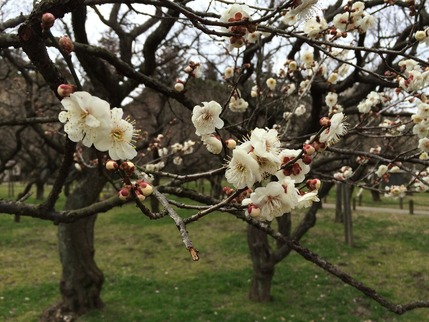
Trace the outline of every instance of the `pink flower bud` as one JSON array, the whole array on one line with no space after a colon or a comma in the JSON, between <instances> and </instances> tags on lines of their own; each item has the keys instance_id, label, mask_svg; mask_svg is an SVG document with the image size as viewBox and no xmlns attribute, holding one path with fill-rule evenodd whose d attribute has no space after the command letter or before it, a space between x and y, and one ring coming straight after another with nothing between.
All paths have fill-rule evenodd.
<instances>
[{"instance_id":1,"label":"pink flower bud","mask_svg":"<svg viewBox=\"0 0 429 322\"><path fill-rule=\"evenodd\" d=\"M129 175L130 175L134 172L135 168L134 164L132 162L128 161L124 162L122 162L120 166L120 169L124 171Z\"/></svg>"},{"instance_id":2,"label":"pink flower bud","mask_svg":"<svg viewBox=\"0 0 429 322\"><path fill-rule=\"evenodd\" d=\"M321 181L318 179L310 179L306 181L307 188L311 191L317 190L319 189L321 185Z\"/></svg>"},{"instance_id":3,"label":"pink flower bud","mask_svg":"<svg viewBox=\"0 0 429 322\"><path fill-rule=\"evenodd\" d=\"M121 200L127 200L129 198L130 194L130 192L129 187L124 187L119 191L118 195Z\"/></svg>"},{"instance_id":4,"label":"pink flower bud","mask_svg":"<svg viewBox=\"0 0 429 322\"><path fill-rule=\"evenodd\" d=\"M45 13L42 15L41 22L41 26L43 30L48 30L53 26L55 21L55 17L53 14L49 13Z\"/></svg>"},{"instance_id":5,"label":"pink flower bud","mask_svg":"<svg viewBox=\"0 0 429 322\"><path fill-rule=\"evenodd\" d=\"M139 183L140 190L145 197L146 195L146 197L152 194L153 190L153 186L148 183L143 181Z\"/></svg>"},{"instance_id":6,"label":"pink flower bud","mask_svg":"<svg viewBox=\"0 0 429 322\"><path fill-rule=\"evenodd\" d=\"M140 192L141 191L136 190L136 195L138 199L142 202L147 198Z\"/></svg>"},{"instance_id":7,"label":"pink flower bud","mask_svg":"<svg viewBox=\"0 0 429 322\"><path fill-rule=\"evenodd\" d=\"M304 144L303 149L304 149L304 153L308 155L312 155L314 154L316 150L315 149L312 145L308 144Z\"/></svg>"},{"instance_id":8,"label":"pink flower bud","mask_svg":"<svg viewBox=\"0 0 429 322\"><path fill-rule=\"evenodd\" d=\"M59 38L59 44L65 53L70 54L74 50L74 46L72 40L68 37L70 36L65 35Z\"/></svg>"},{"instance_id":9,"label":"pink flower bud","mask_svg":"<svg viewBox=\"0 0 429 322\"><path fill-rule=\"evenodd\" d=\"M249 204L247 208L247 210L248 214L252 217L257 217L259 216L261 212L260 208L253 204Z\"/></svg>"},{"instance_id":10,"label":"pink flower bud","mask_svg":"<svg viewBox=\"0 0 429 322\"><path fill-rule=\"evenodd\" d=\"M70 96L70 94L75 92L76 90L76 86L69 84L62 84L58 86L57 91L58 95L62 97L66 97Z\"/></svg>"},{"instance_id":11,"label":"pink flower bud","mask_svg":"<svg viewBox=\"0 0 429 322\"><path fill-rule=\"evenodd\" d=\"M105 166L107 170L115 170L119 167L118 166L117 162L113 160L110 160L106 162Z\"/></svg>"},{"instance_id":12,"label":"pink flower bud","mask_svg":"<svg viewBox=\"0 0 429 322\"><path fill-rule=\"evenodd\" d=\"M327 127L330 126L331 122L329 118L327 117L322 117L319 122L321 126Z\"/></svg>"}]
</instances>

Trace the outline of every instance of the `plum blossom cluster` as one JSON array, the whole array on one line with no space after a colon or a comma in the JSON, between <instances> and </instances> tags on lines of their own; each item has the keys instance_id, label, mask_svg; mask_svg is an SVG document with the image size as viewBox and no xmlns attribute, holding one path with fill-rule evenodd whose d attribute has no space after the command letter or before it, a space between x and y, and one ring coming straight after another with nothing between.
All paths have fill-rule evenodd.
<instances>
[{"instance_id":1,"label":"plum blossom cluster","mask_svg":"<svg viewBox=\"0 0 429 322\"><path fill-rule=\"evenodd\" d=\"M153 188L151 183L143 179L139 179L132 183L128 180L124 180L123 187L118 191L118 196L121 200L125 201L133 197L133 193L140 201L144 201L146 197L150 196L153 192ZM108 171L118 171L122 172L121 176L128 179L135 174L136 169L134 164L130 161L122 162L119 165L115 160L110 160L106 162L105 166Z\"/></svg>"},{"instance_id":2,"label":"plum blossom cluster","mask_svg":"<svg viewBox=\"0 0 429 322\"><path fill-rule=\"evenodd\" d=\"M221 129L224 125L224 121L220 118L220 114L222 111L222 106L214 100L209 102L202 102L202 106L196 105L193 110L191 119L196 129L196 135L200 136L203 143L206 147L208 151L214 154L219 154L222 150L223 145L220 136L216 133L216 129Z\"/></svg>"},{"instance_id":3,"label":"plum blossom cluster","mask_svg":"<svg viewBox=\"0 0 429 322\"><path fill-rule=\"evenodd\" d=\"M250 21L250 9L247 5L233 4L226 10L221 14L220 22L225 23L236 23L238 24L228 27L223 27L221 31L233 34L229 39L231 48L239 48L245 45L245 44L254 43L259 39L262 33L256 30L256 25Z\"/></svg>"},{"instance_id":4,"label":"plum blossom cluster","mask_svg":"<svg viewBox=\"0 0 429 322\"><path fill-rule=\"evenodd\" d=\"M415 61L411 59L399 61L399 65L402 71L402 75L398 76L399 87L404 90L408 92L412 92L417 91L429 85L429 70L424 69Z\"/></svg>"},{"instance_id":5,"label":"plum blossom cluster","mask_svg":"<svg viewBox=\"0 0 429 322\"><path fill-rule=\"evenodd\" d=\"M404 198L406 194L407 190L407 188L403 185L393 185L391 186L386 186L385 188L385 192L384 196L387 197L396 199L399 198Z\"/></svg>"},{"instance_id":6,"label":"plum blossom cluster","mask_svg":"<svg viewBox=\"0 0 429 322\"><path fill-rule=\"evenodd\" d=\"M346 35L347 32L356 30L361 33L365 33L369 29L375 26L376 22L374 16L364 11L365 7L364 2L358 1L352 4L351 6L347 5L344 8L344 12L337 14L333 19L333 25L337 31L337 37Z\"/></svg>"},{"instance_id":7,"label":"plum blossom cluster","mask_svg":"<svg viewBox=\"0 0 429 322\"><path fill-rule=\"evenodd\" d=\"M373 108L380 104L384 102L388 99L386 95L383 94L385 93L379 93L375 91L371 91L366 97L366 98L359 103L357 107L360 113L369 113L372 109Z\"/></svg>"},{"instance_id":8,"label":"plum blossom cluster","mask_svg":"<svg viewBox=\"0 0 429 322\"><path fill-rule=\"evenodd\" d=\"M93 146L98 150L103 152L108 151L110 158L114 160L122 160L134 158L137 154L135 147L133 143L137 134L131 122L127 119L123 119L123 110L119 108L110 109L109 103L84 91L78 91L69 95L71 96L63 98L61 102L66 111L59 112L59 118L60 122L65 123L64 130L67 134L70 140L74 142L81 142L84 146L89 147Z\"/></svg>"},{"instance_id":9,"label":"plum blossom cluster","mask_svg":"<svg viewBox=\"0 0 429 322\"><path fill-rule=\"evenodd\" d=\"M418 147L424 156L426 156L429 152L429 104L419 101L417 104L417 110L415 114L413 114L411 118L415 125L413 127L413 133L418 136L419 140ZM425 157L421 158L425 159Z\"/></svg>"},{"instance_id":10,"label":"plum blossom cluster","mask_svg":"<svg viewBox=\"0 0 429 322\"><path fill-rule=\"evenodd\" d=\"M306 207L310 206L313 201L318 201L317 192L320 186L320 181L316 179L307 181L308 192L301 191L295 186L305 181L305 175L310 171L311 156L316 150L310 146L300 150L281 149L277 130L270 129L255 128L248 139L234 149L225 174L226 180L238 189L251 188L257 183L270 176L275 176L278 181L271 181L265 186L259 187L241 202L247 207L246 214L258 220L269 221L290 211L295 208Z\"/></svg>"}]
</instances>

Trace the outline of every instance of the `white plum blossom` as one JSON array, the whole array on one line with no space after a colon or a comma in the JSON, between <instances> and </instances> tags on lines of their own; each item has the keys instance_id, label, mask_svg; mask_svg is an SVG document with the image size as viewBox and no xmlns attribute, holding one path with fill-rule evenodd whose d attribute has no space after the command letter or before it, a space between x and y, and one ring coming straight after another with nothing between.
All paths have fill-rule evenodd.
<instances>
[{"instance_id":1,"label":"white plum blossom","mask_svg":"<svg viewBox=\"0 0 429 322\"><path fill-rule=\"evenodd\" d=\"M222 143L219 137L215 136L217 135L209 134L211 135L202 135L201 140L202 138L203 143L209 152L215 154L220 154L222 150Z\"/></svg>"},{"instance_id":2,"label":"white plum blossom","mask_svg":"<svg viewBox=\"0 0 429 322\"><path fill-rule=\"evenodd\" d=\"M381 178L387 171L388 169L389 168L385 165L380 165L375 173L377 176Z\"/></svg>"},{"instance_id":3,"label":"white plum blossom","mask_svg":"<svg viewBox=\"0 0 429 322\"><path fill-rule=\"evenodd\" d=\"M303 182L306 174L310 171L310 166L304 163L300 157L294 164L292 164L286 168L280 170L275 173L276 177L280 180L284 179L287 175L289 177L297 183ZM280 152L279 157L281 161L281 167L285 166L289 162L297 157L301 152L301 150L285 149Z\"/></svg>"},{"instance_id":4,"label":"white plum blossom","mask_svg":"<svg viewBox=\"0 0 429 322\"><path fill-rule=\"evenodd\" d=\"M422 152L424 152L429 153L429 138L425 137L426 138L422 138L419 140L418 147L421 151Z\"/></svg>"},{"instance_id":5,"label":"white plum blossom","mask_svg":"<svg viewBox=\"0 0 429 322\"><path fill-rule=\"evenodd\" d=\"M337 104L338 96L339 95L333 92L329 92L326 96L325 98L325 102L327 106L332 108L334 106Z\"/></svg>"},{"instance_id":6,"label":"white plum blossom","mask_svg":"<svg viewBox=\"0 0 429 322\"><path fill-rule=\"evenodd\" d=\"M74 93L73 93L68 97L63 98L61 102L66 111L59 112L59 118L60 122L65 123L64 130L68 135L69 139L74 142L82 141L83 146L89 147L93 144L99 132L100 128L107 126L110 122L110 107L109 103L84 91L79 91Z\"/></svg>"},{"instance_id":7,"label":"white plum blossom","mask_svg":"<svg viewBox=\"0 0 429 322\"><path fill-rule=\"evenodd\" d=\"M272 91L274 91L276 86L276 82L277 83L275 79L273 78L269 78L266 80L266 84L268 88Z\"/></svg>"},{"instance_id":8,"label":"white plum blossom","mask_svg":"<svg viewBox=\"0 0 429 322\"><path fill-rule=\"evenodd\" d=\"M394 185L392 186L386 186L385 191L385 197L390 197L395 199L400 198L404 198L406 194L407 188L403 185L397 186L399 185Z\"/></svg>"},{"instance_id":9,"label":"white plum blossom","mask_svg":"<svg viewBox=\"0 0 429 322\"><path fill-rule=\"evenodd\" d=\"M331 118L330 123L330 127L326 129L320 134L320 139L319 137L320 142L327 143L328 145L335 144L339 139L339 137L345 135L347 132L347 127L345 123L344 122L345 115L342 113L335 113Z\"/></svg>"},{"instance_id":10,"label":"white plum blossom","mask_svg":"<svg viewBox=\"0 0 429 322\"><path fill-rule=\"evenodd\" d=\"M266 187L260 187L256 188L254 192L250 196L251 205L253 205L260 209L258 216L254 218L259 220L272 221L276 217L282 216L287 210L287 204L286 200L283 186L278 182L269 182Z\"/></svg>"},{"instance_id":11,"label":"white plum blossom","mask_svg":"<svg viewBox=\"0 0 429 322\"><path fill-rule=\"evenodd\" d=\"M227 169L225 173L225 176L228 182L232 184L235 188L240 189L247 187L251 188L255 182L261 181L262 179L257 161L248 154L248 152L243 149L237 148L233 150L233 154L231 159L227 166Z\"/></svg>"},{"instance_id":12,"label":"white plum blossom","mask_svg":"<svg viewBox=\"0 0 429 322\"><path fill-rule=\"evenodd\" d=\"M310 207L313 203L314 202L319 202L320 200L318 197L318 192L316 191L310 191L312 192L308 192L303 195L298 195L298 203L296 207L296 208L300 209L302 208L306 208Z\"/></svg>"},{"instance_id":13,"label":"white plum blossom","mask_svg":"<svg viewBox=\"0 0 429 322\"><path fill-rule=\"evenodd\" d=\"M317 38L320 34L320 33L328 28L328 26L326 20L322 17L312 17L304 22L303 30L306 35L310 38Z\"/></svg>"},{"instance_id":14,"label":"white plum blossom","mask_svg":"<svg viewBox=\"0 0 429 322\"><path fill-rule=\"evenodd\" d=\"M249 103L246 101L242 98L237 98L234 96L232 96L229 103L229 108L232 112L241 113L245 112L247 110Z\"/></svg>"},{"instance_id":15,"label":"white plum blossom","mask_svg":"<svg viewBox=\"0 0 429 322\"><path fill-rule=\"evenodd\" d=\"M102 129L94 142L95 148L100 151L108 151L109 155L112 160L117 160L122 159L122 160L134 158L137 154L135 147L132 143L135 135L135 132L132 124L126 120L122 119L123 111L121 108L113 108L111 111L111 121L108 126Z\"/></svg>"},{"instance_id":16,"label":"white plum blossom","mask_svg":"<svg viewBox=\"0 0 429 322\"><path fill-rule=\"evenodd\" d=\"M196 134L200 136L202 135L209 134L215 132L215 128L220 129L224 126L224 121L219 117L222 110L221 105L215 101L211 101L209 102L202 102L203 106L196 105L193 110L192 115L192 121L196 129Z\"/></svg>"},{"instance_id":17,"label":"white plum blossom","mask_svg":"<svg viewBox=\"0 0 429 322\"><path fill-rule=\"evenodd\" d=\"M294 114L298 116L301 116L305 114L306 113L306 109L304 105L302 104L300 105L295 109Z\"/></svg>"}]
</instances>

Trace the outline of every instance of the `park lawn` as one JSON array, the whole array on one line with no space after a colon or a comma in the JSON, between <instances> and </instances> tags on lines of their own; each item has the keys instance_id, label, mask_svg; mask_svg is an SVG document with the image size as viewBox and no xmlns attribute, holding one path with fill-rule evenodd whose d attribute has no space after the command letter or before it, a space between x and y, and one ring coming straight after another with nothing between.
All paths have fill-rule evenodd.
<instances>
[{"instance_id":1,"label":"park lawn","mask_svg":"<svg viewBox=\"0 0 429 322\"><path fill-rule=\"evenodd\" d=\"M213 214L189 226L188 230L195 245L200 251L200 261L194 263L184 247L174 223L168 218L152 222L137 211L133 204L99 215L96 227L96 261L105 274L103 297L106 304L104 309L81 317L81 322L116 321L333 321L429 321L429 309L418 309L401 316L390 313L386 309L294 253L277 266L272 288L273 302L264 304L247 301L247 296L252 270L247 248L245 223L227 214ZM302 244L323 256L391 300L398 303L429 299L429 275L427 268L429 245L428 217L354 212L354 227L355 247L348 247L343 242L343 231L341 225L333 223L333 211L321 210L317 224L302 241ZM58 282L61 272L57 251L56 228L52 223L24 217L19 224L13 223L13 216L1 215L0 223L0 321L36 321L41 311L58 299ZM295 214L294 223L303 215Z\"/></svg>"}]
</instances>

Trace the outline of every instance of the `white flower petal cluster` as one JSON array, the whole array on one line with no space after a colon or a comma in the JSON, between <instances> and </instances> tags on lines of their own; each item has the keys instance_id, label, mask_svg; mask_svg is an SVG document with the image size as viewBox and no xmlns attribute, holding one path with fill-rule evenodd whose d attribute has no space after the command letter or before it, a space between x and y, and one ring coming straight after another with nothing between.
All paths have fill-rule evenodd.
<instances>
[{"instance_id":1,"label":"white flower petal cluster","mask_svg":"<svg viewBox=\"0 0 429 322\"><path fill-rule=\"evenodd\" d=\"M415 61L411 59L407 59L399 62L398 64L403 71L403 76L398 76L399 86L406 91L411 92L417 91L422 89L427 86L429 86L429 70L424 69Z\"/></svg>"},{"instance_id":2,"label":"white flower petal cluster","mask_svg":"<svg viewBox=\"0 0 429 322\"><path fill-rule=\"evenodd\" d=\"M427 140L429 140L429 104L421 102L417 103L417 109L416 113L412 115L411 119L415 124L413 127L413 134L417 135L419 139L418 148L423 152L427 152Z\"/></svg>"},{"instance_id":3,"label":"white flower petal cluster","mask_svg":"<svg viewBox=\"0 0 429 322\"><path fill-rule=\"evenodd\" d=\"M192 122L196 129L196 133L198 136L210 134L214 133L216 128L220 129L224 126L224 121L220 118L220 114L222 110L221 105L215 101L211 101L209 102L202 102L203 106L197 105L194 108L192 114Z\"/></svg>"},{"instance_id":4,"label":"white flower petal cluster","mask_svg":"<svg viewBox=\"0 0 429 322\"><path fill-rule=\"evenodd\" d=\"M222 150L222 144L221 140L217 135L211 134L209 135L202 135L202 137L201 138L203 143L206 147L209 152L215 154L220 154Z\"/></svg>"},{"instance_id":5,"label":"white flower petal cluster","mask_svg":"<svg viewBox=\"0 0 429 322\"><path fill-rule=\"evenodd\" d=\"M242 98L237 98L234 96L232 96L229 103L229 108L232 112L241 113L245 112L247 110L249 103L246 101Z\"/></svg>"},{"instance_id":6,"label":"white flower petal cluster","mask_svg":"<svg viewBox=\"0 0 429 322\"><path fill-rule=\"evenodd\" d=\"M330 127L324 130L320 135L319 141L325 143L329 145L335 144L339 139L339 137L345 135L347 132L347 125L344 121L345 116L342 112L334 114L331 118L331 122Z\"/></svg>"},{"instance_id":7,"label":"white flower petal cluster","mask_svg":"<svg viewBox=\"0 0 429 322\"><path fill-rule=\"evenodd\" d=\"M231 48L239 48L243 46L247 43L254 43L260 38L263 33L256 31L256 27L248 23L241 25L235 25L227 28L223 26L221 31L236 34L233 36L229 37L230 43ZM250 9L248 6L239 4L233 4L226 10L221 14L220 22L226 23L231 22L238 22L242 21L245 22L250 19Z\"/></svg>"},{"instance_id":8,"label":"white flower petal cluster","mask_svg":"<svg viewBox=\"0 0 429 322\"><path fill-rule=\"evenodd\" d=\"M364 100L359 103L357 107L360 113L367 113L371 111L371 108L381 103L382 101L382 94L379 93L374 91L371 91Z\"/></svg>"},{"instance_id":9,"label":"white flower petal cluster","mask_svg":"<svg viewBox=\"0 0 429 322\"><path fill-rule=\"evenodd\" d=\"M337 14L333 19L333 24L336 29L340 32L346 32L350 31L357 30L361 33L365 33L368 29L372 28L376 25L376 21L374 17L364 11L365 6L363 2L359 1L353 4L351 12L345 12Z\"/></svg>"},{"instance_id":10,"label":"white flower petal cluster","mask_svg":"<svg viewBox=\"0 0 429 322\"><path fill-rule=\"evenodd\" d=\"M394 185L390 186L386 186L384 196L396 199L399 198L404 198L406 194L407 190L407 188L403 185L397 186L399 185Z\"/></svg>"},{"instance_id":11,"label":"white flower petal cluster","mask_svg":"<svg viewBox=\"0 0 429 322\"><path fill-rule=\"evenodd\" d=\"M126 120L122 119L123 113L122 109L118 108L110 109L109 103L84 91L78 91L63 99L61 102L65 109L65 111L60 112L59 117L60 122L65 123L64 130L68 135L69 139L75 142L81 141L84 146L89 147L93 145L98 151L108 151L112 160L127 159L131 159L138 155L133 144L132 144L135 132L132 124Z\"/></svg>"},{"instance_id":12,"label":"white flower petal cluster","mask_svg":"<svg viewBox=\"0 0 429 322\"><path fill-rule=\"evenodd\" d=\"M203 106L198 105L194 107L192 114L192 122L195 126L197 135L202 137L203 142L209 151L209 152L213 153L218 150L219 144L218 144L209 138L215 131L217 129L221 129L224 125L224 121L220 118L220 114L222 111L222 106L214 100L209 102L202 102ZM220 148L222 148L222 145L220 141Z\"/></svg>"},{"instance_id":13,"label":"white flower petal cluster","mask_svg":"<svg viewBox=\"0 0 429 322\"><path fill-rule=\"evenodd\" d=\"M323 17L312 17L304 22L303 28L303 32L310 38L314 39L320 36L321 32L322 32L327 29L328 29L328 25L326 21Z\"/></svg>"},{"instance_id":14,"label":"white flower petal cluster","mask_svg":"<svg viewBox=\"0 0 429 322\"><path fill-rule=\"evenodd\" d=\"M323 16L317 13L322 10L318 6L318 0L303 0L298 2L299 4L287 12L282 21L285 25L290 26L295 25L299 19L306 19L304 20L310 19L311 16Z\"/></svg>"},{"instance_id":15,"label":"white flower petal cluster","mask_svg":"<svg viewBox=\"0 0 429 322\"><path fill-rule=\"evenodd\" d=\"M294 163L283 169L284 166L294 159L300 154L301 150L285 149L280 152L279 156L281 161L281 167L283 168L275 173L276 177L280 180L284 179L285 177L289 177L297 183L300 183L304 181L305 177L310 171L310 166L304 163L301 158L297 159Z\"/></svg>"},{"instance_id":16,"label":"white flower petal cluster","mask_svg":"<svg viewBox=\"0 0 429 322\"><path fill-rule=\"evenodd\" d=\"M260 128L255 128L251 134L250 139L237 146L233 151L233 155L228 165L225 175L228 182L232 184L238 189L247 187L251 188L255 183L260 181L268 174L273 174L279 169L280 165L279 153L280 151L280 143L277 130L272 129L268 130Z\"/></svg>"}]
</instances>

